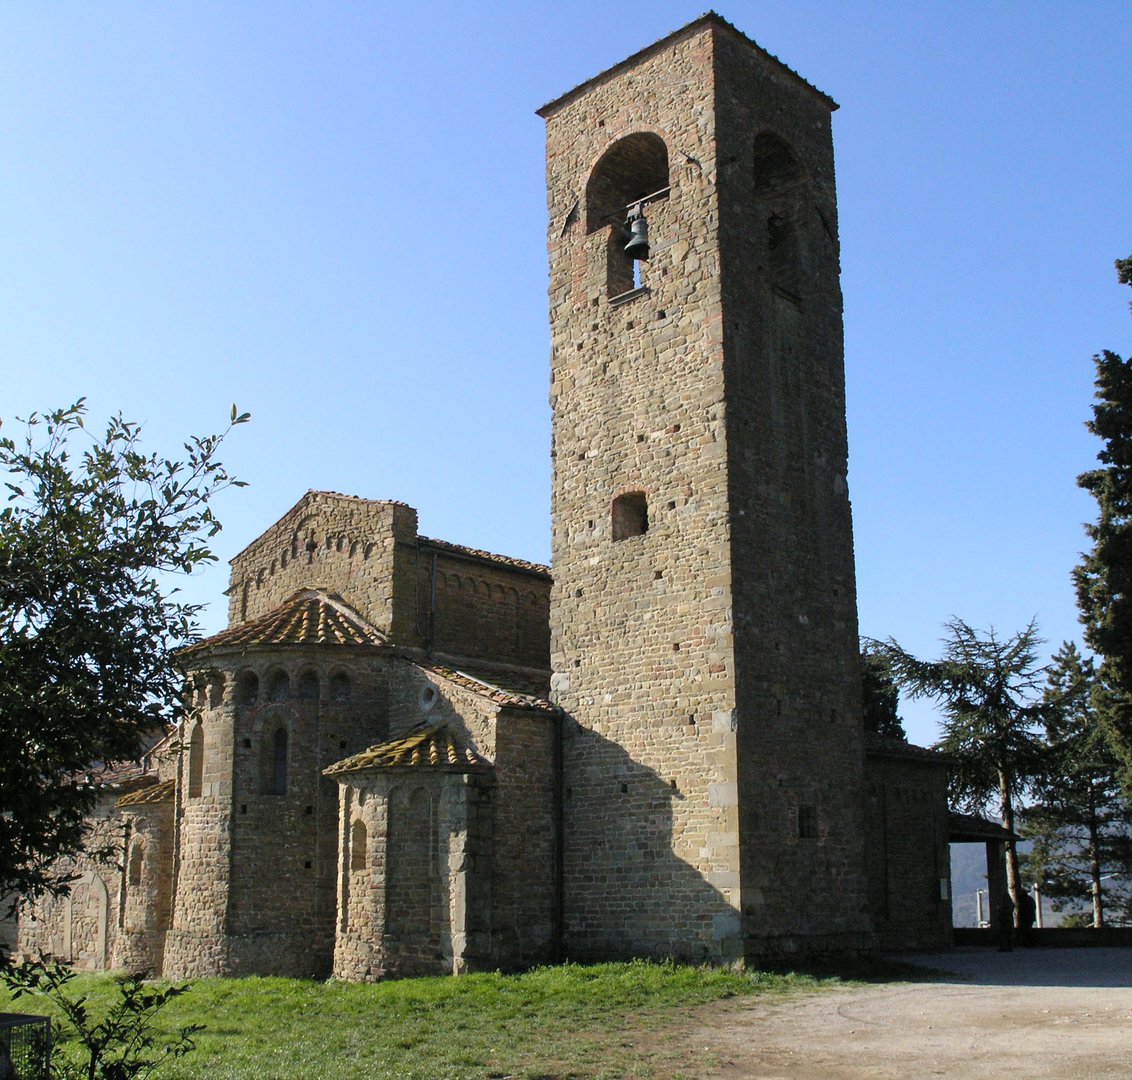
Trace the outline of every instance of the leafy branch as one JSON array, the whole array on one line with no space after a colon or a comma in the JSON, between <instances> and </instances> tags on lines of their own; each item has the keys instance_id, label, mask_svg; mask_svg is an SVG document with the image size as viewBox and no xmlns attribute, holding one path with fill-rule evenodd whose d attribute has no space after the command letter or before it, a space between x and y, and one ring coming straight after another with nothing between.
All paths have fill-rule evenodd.
<instances>
[{"instance_id":1,"label":"leafy branch","mask_svg":"<svg viewBox=\"0 0 1132 1080\"><path fill-rule=\"evenodd\" d=\"M145 1080L167 1059L182 1057L196 1048L192 1037L204 1027L195 1024L182 1027L169 1039L155 1031L156 1015L170 1002L190 990L188 984L158 988L146 985L139 976L125 975L116 977L117 998L100 1018L93 1016L86 996L73 994L68 986L76 975L71 966L43 958L0 969L0 974L14 1000L29 993L49 1000L64 1017L62 1028L79 1047L78 1061L72 1056L52 1063L52 1075L63 1080Z\"/></svg>"}]
</instances>

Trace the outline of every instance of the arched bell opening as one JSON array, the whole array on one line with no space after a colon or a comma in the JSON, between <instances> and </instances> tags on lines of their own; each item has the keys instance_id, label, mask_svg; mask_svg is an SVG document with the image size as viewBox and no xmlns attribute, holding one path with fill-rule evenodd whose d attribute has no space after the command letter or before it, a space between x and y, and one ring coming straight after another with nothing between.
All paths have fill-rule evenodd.
<instances>
[{"instance_id":1,"label":"arched bell opening","mask_svg":"<svg viewBox=\"0 0 1132 1080\"><path fill-rule=\"evenodd\" d=\"M644 285L642 265L650 256L649 226L645 211L649 204L667 197L669 186L669 164L667 147L663 139L651 132L638 132L620 139L603 154L591 173L586 188L586 232L590 234L604 229L608 230L606 250L607 296L617 296Z\"/></svg>"},{"instance_id":2,"label":"arched bell opening","mask_svg":"<svg viewBox=\"0 0 1132 1080\"><path fill-rule=\"evenodd\" d=\"M763 132L754 141L753 193L756 218L755 236L762 246L761 256L772 285L800 299L804 291L804 233L809 211L808 184L805 171L786 142L773 133Z\"/></svg>"}]
</instances>

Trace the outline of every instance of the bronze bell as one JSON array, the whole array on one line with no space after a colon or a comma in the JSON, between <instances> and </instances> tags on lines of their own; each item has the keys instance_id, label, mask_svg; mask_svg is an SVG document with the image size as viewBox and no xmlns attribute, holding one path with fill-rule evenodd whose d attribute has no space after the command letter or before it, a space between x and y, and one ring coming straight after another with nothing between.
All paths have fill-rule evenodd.
<instances>
[{"instance_id":1,"label":"bronze bell","mask_svg":"<svg viewBox=\"0 0 1132 1080\"><path fill-rule=\"evenodd\" d=\"M644 214L642 203L637 203L629 210L625 225L629 234L629 239L624 248L625 253L635 260L647 260L649 256L648 227Z\"/></svg>"}]
</instances>

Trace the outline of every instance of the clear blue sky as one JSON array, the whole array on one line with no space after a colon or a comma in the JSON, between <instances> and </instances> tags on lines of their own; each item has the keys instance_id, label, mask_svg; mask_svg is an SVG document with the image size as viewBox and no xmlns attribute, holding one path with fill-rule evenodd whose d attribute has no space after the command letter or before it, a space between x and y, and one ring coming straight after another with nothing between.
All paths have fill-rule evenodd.
<instances>
[{"instance_id":1,"label":"clear blue sky","mask_svg":"<svg viewBox=\"0 0 1132 1080\"><path fill-rule=\"evenodd\" d=\"M222 428L233 400L255 417L233 437L225 458L252 485L221 500L220 567L193 583L190 595L212 601L204 629L224 624L225 561L312 487L406 501L418 508L424 534L545 562L549 557L549 449L543 127L535 108L702 13L703 7L667 0L558 4L273 2L37 3L0 1L0 415L5 419L88 396L94 418L116 410L145 423L153 446L175 451L184 435ZM1116 284L1112 260L1132 253L1127 75L1132 63L1132 7L1127 3L827 3L771 0L719 8L724 16L842 104L835 120L845 301L849 425L861 630L932 656L949 615L1009 633L1036 615L1052 649L1079 633L1069 576L1094 507L1073 483L1098 449L1083 427L1091 403L1094 351L1132 351L1131 293ZM929 710L906 706L914 739L936 738Z\"/></svg>"}]
</instances>

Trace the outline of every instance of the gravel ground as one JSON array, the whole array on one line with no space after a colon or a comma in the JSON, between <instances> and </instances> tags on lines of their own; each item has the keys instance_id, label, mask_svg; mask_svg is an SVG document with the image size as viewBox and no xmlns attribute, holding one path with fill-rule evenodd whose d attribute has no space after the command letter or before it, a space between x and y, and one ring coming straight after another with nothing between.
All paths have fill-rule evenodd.
<instances>
[{"instance_id":1,"label":"gravel ground","mask_svg":"<svg viewBox=\"0 0 1132 1080\"><path fill-rule=\"evenodd\" d=\"M874 985L767 1004L754 999L725 1003L701 1009L686 1033L690 1048L701 1047L706 1059L723 1063L702 1072L703 1080L739 1078L829 1080L836 1078L1016 1077L1070 1079L1132 1077L1132 949L1036 949L1004 953L982 949L957 949L951 952L896 958L935 971L928 981Z\"/></svg>"}]
</instances>

